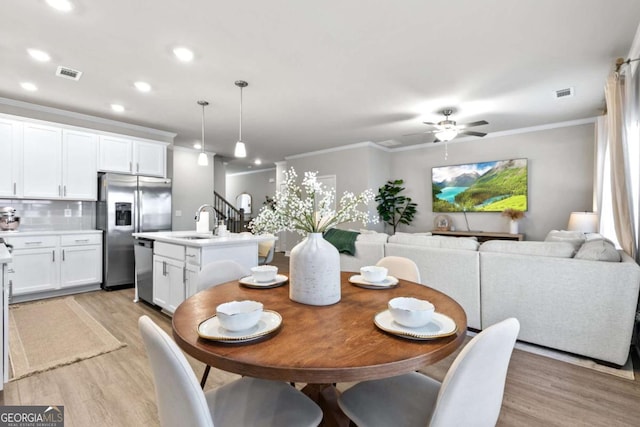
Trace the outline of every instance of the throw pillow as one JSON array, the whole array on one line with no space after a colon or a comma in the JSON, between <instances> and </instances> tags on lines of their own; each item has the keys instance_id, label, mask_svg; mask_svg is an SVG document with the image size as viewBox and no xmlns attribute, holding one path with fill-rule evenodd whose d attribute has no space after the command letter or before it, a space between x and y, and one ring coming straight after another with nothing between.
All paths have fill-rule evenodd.
<instances>
[{"instance_id":1,"label":"throw pillow","mask_svg":"<svg viewBox=\"0 0 640 427\"><path fill-rule=\"evenodd\" d=\"M585 242L575 256L576 259L590 260L595 261L620 262L621 258L620 254L612 243L605 239L599 239L595 240L592 240Z\"/></svg>"},{"instance_id":2,"label":"throw pillow","mask_svg":"<svg viewBox=\"0 0 640 427\"><path fill-rule=\"evenodd\" d=\"M556 230L551 230L545 238L544 242L567 242L573 245L575 251L577 252L586 240L585 233L578 231Z\"/></svg>"}]
</instances>

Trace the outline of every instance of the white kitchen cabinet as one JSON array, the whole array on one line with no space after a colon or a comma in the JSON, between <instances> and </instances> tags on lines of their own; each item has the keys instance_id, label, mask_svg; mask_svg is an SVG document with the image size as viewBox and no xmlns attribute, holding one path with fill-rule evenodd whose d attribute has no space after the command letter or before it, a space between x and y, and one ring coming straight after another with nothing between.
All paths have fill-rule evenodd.
<instances>
[{"instance_id":1,"label":"white kitchen cabinet","mask_svg":"<svg viewBox=\"0 0 640 427\"><path fill-rule=\"evenodd\" d=\"M0 197L20 197L22 194L22 181L21 177L22 163L22 122L0 119L0 153L2 153L2 158L6 160L0 168Z\"/></svg>"},{"instance_id":2,"label":"white kitchen cabinet","mask_svg":"<svg viewBox=\"0 0 640 427\"><path fill-rule=\"evenodd\" d=\"M101 135L99 141L98 170L103 171L125 173L133 174L133 161L132 140L110 136Z\"/></svg>"},{"instance_id":3,"label":"white kitchen cabinet","mask_svg":"<svg viewBox=\"0 0 640 427\"><path fill-rule=\"evenodd\" d=\"M102 279L102 248L100 235L72 235L68 236L61 236L60 288L64 288L95 283L100 283Z\"/></svg>"},{"instance_id":4,"label":"white kitchen cabinet","mask_svg":"<svg viewBox=\"0 0 640 427\"><path fill-rule=\"evenodd\" d=\"M79 131L64 129L63 134L62 159L62 198L76 200L97 200L97 136L93 134Z\"/></svg>"},{"instance_id":5,"label":"white kitchen cabinet","mask_svg":"<svg viewBox=\"0 0 640 427\"><path fill-rule=\"evenodd\" d=\"M198 276L200 272L200 265L187 264L185 267L185 298L188 298L197 293Z\"/></svg>"},{"instance_id":6,"label":"white kitchen cabinet","mask_svg":"<svg viewBox=\"0 0 640 427\"><path fill-rule=\"evenodd\" d=\"M179 304L185 299L185 263L171 258L159 255L154 255L153 272L153 302L170 313L174 312Z\"/></svg>"},{"instance_id":7,"label":"white kitchen cabinet","mask_svg":"<svg viewBox=\"0 0 640 427\"><path fill-rule=\"evenodd\" d=\"M62 197L62 129L55 127L37 124L25 123L23 130L23 198L43 198L54 199Z\"/></svg>"},{"instance_id":8,"label":"white kitchen cabinet","mask_svg":"<svg viewBox=\"0 0 640 427\"><path fill-rule=\"evenodd\" d=\"M73 293L73 287L79 288L86 285L94 285L97 289L102 279L102 233L86 233L88 234L39 235L8 237L3 238L13 246L12 280L13 284L12 295L22 301L39 298L45 296L54 296L61 293Z\"/></svg>"},{"instance_id":9,"label":"white kitchen cabinet","mask_svg":"<svg viewBox=\"0 0 640 427\"><path fill-rule=\"evenodd\" d=\"M134 151L133 156L135 168L135 173L141 175L148 175L152 176L165 177L166 167L166 146L162 144L140 141L133 141L133 148Z\"/></svg>"}]
</instances>

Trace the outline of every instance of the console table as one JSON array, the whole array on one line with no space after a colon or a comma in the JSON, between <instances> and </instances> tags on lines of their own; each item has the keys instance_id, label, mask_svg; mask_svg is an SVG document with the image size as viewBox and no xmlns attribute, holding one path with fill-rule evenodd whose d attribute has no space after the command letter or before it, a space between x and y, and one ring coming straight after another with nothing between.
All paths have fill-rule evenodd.
<instances>
[{"instance_id":1,"label":"console table","mask_svg":"<svg viewBox=\"0 0 640 427\"><path fill-rule=\"evenodd\" d=\"M438 235L458 237L476 237L479 243L484 242L488 240L513 240L520 241L524 240L525 234L513 234L501 232L493 232L471 231L446 231L432 230L432 235Z\"/></svg>"}]
</instances>

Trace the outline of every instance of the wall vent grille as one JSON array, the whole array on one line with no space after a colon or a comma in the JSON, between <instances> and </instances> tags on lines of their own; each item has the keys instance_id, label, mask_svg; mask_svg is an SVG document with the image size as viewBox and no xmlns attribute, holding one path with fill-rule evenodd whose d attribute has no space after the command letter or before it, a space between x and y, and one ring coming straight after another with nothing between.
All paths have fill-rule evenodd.
<instances>
[{"instance_id":1,"label":"wall vent grille","mask_svg":"<svg viewBox=\"0 0 640 427\"><path fill-rule=\"evenodd\" d=\"M56 76L57 76L77 81L79 80L82 74L82 72L77 70L72 69L68 67L60 66L57 67Z\"/></svg>"},{"instance_id":2,"label":"wall vent grille","mask_svg":"<svg viewBox=\"0 0 640 427\"><path fill-rule=\"evenodd\" d=\"M570 88L566 88L554 91L554 97L557 99L565 98L567 97L571 97L574 95L574 91L573 87L568 87Z\"/></svg>"}]
</instances>

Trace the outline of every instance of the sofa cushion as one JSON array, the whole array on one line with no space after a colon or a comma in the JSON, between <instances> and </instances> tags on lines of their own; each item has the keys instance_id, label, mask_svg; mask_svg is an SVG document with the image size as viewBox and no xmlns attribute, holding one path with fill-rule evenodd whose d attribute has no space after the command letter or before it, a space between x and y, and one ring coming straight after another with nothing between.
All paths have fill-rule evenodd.
<instances>
[{"instance_id":1,"label":"sofa cushion","mask_svg":"<svg viewBox=\"0 0 640 427\"><path fill-rule=\"evenodd\" d=\"M389 236L385 233L381 233L374 232L370 233L362 233L358 235L356 240L357 242L378 243L386 243Z\"/></svg>"},{"instance_id":2,"label":"sofa cushion","mask_svg":"<svg viewBox=\"0 0 640 427\"><path fill-rule=\"evenodd\" d=\"M593 239L595 240L590 240L584 243L575 256L576 259L613 262L620 262L621 258L620 254L612 243L606 239Z\"/></svg>"},{"instance_id":3,"label":"sofa cushion","mask_svg":"<svg viewBox=\"0 0 640 427\"><path fill-rule=\"evenodd\" d=\"M555 230L551 230L545 238L544 242L567 242L572 244L574 248L574 253L578 251L582 245L586 240L585 234L583 232L579 231Z\"/></svg>"},{"instance_id":4,"label":"sofa cushion","mask_svg":"<svg viewBox=\"0 0 640 427\"><path fill-rule=\"evenodd\" d=\"M476 238L440 236L433 236L426 233L397 233L389 237L389 243L405 244L409 245L436 248L440 248L477 251L480 246Z\"/></svg>"},{"instance_id":5,"label":"sofa cushion","mask_svg":"<svg viewBox=\"0 0 640 427\"><path fill-rule=\"evenodd\" d=\"M466 250L477 251L480 245L475 237L458 237L440 236L440 248Z\"/></svg>"},{"instance_id":6,"label":"sofa cushion","mask_svg":"<svg viewBox=\"0 0 640 427\"><path fill-rule=\"evenodd\" d=\"M498 252L525 255L529 255L564 258L572 258L575 252L574 245L568 242L556 241L547 242L529 241L517 241L495 240L491 240L483 243L480 247L480 252Z\"/></svg>"}]
</instances>

